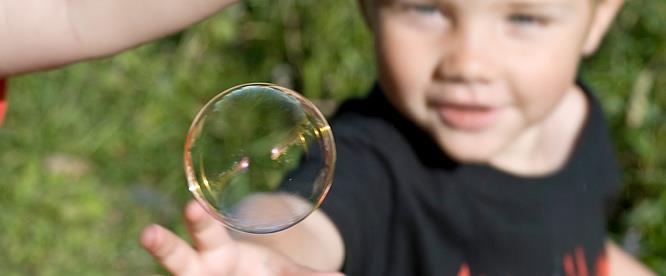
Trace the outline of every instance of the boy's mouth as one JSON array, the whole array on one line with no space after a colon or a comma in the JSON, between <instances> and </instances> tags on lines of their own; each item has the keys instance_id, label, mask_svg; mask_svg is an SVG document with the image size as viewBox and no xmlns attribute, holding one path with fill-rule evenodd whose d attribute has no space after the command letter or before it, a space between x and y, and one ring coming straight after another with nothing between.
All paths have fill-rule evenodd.
<instances>
[{"instance_id":1,"label":"boy's mouth","mask_svg":"<svg viewBox=\"0 0 666 276\"><path fill-rule=\"evenodd\" d=\"M475 105L446 104L439 104L436 106L440 119L446 124L454 128L465 130L479 130L487 128L497 120L499 112L499 108Z\"/></svg>"}]
</instances>

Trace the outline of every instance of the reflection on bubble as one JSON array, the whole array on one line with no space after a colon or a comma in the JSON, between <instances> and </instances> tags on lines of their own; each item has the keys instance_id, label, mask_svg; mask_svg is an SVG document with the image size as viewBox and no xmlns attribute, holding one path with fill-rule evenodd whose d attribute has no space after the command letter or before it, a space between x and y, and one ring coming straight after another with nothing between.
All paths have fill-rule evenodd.
<instances>
[{"instance_id":1,"label":"reflection on bubble","mask_svg":"<svg viewBox=\"0 0 666 276\"><path fill-rule=\"evenodd\" d=\"M269 233L283 230L301 221L322 203L331 184L335 158L335 147L330 128L324 117L311 102L291 90L270 84L255 83L238 86L221 93L206 104L194 119L186 140L185 149L185 167L190 191L211 215L233 229L250 233Z\"/></svg>"}]
</instances>

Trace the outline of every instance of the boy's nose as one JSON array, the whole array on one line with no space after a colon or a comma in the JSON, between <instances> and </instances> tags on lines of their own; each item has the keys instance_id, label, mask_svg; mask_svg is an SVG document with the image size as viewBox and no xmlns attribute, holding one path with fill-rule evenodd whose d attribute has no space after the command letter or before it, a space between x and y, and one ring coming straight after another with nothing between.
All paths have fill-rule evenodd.
<instances>
[{"instance_id":1,"label":"boy's nose","mask_svg":"<svg viewBox=\"0 0 666 276\"><path fill-rule=\"evenodd\" d=\"M446 82L457 83L465 83L486 84L492 81L492 73L493 67L490 59L492 48L492 41L485 35L483 30L475 30L471 28L470 28L453 33L442 41L442 50L436 73L438 78Z\"/></svg>"}]
</instances>

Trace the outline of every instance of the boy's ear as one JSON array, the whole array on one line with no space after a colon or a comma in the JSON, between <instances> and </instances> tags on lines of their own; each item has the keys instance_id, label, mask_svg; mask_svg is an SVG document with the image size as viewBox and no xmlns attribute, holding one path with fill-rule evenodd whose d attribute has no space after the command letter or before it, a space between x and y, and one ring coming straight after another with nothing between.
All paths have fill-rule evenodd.
<instances>
[{"instance_id":1,"label":"boy's ear","mask_svg":"<svg viewBox=\"0 0 666 276\"><path fill-rule=\"evenodd\" d=\"M594 53L598 48L603 38L621 7L623 6L624 0L595 0L599 2L594 6L593 16L589 31L583 47L583 55L588 56Z\"/></svg>"}]
</instances>

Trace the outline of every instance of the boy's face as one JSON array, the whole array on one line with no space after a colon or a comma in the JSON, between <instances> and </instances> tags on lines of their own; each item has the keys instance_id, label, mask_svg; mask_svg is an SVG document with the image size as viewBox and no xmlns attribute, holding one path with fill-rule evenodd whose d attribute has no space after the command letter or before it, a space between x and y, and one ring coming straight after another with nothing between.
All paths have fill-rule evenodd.
<instances>
[{"instance_id":1,"label":"boy's face","mask_svg":"<svg viewBox=\"0 0 666 276\"><path fill-rule=\"evenodd\" d=\"M512 146L518 137L539 127L539 123L551 113L566 93L576 93L575 79L580 59L583 55L593 51L611 20L613 12L604 15L591 0L377 0L373 9L367 10L375 35L381 83L389 99L400 111L433 136L440 146L453 157L461 161L487 162Z\"/></svg>"}]
</instances>

